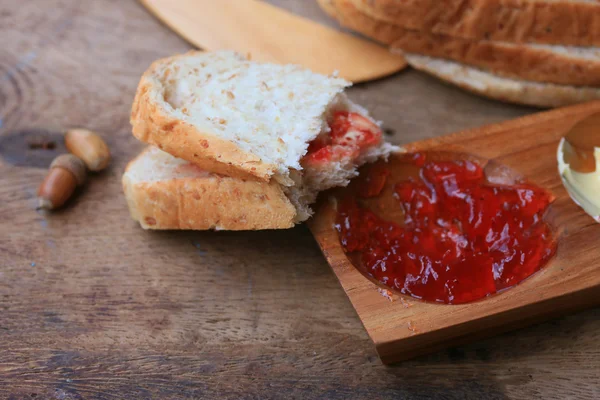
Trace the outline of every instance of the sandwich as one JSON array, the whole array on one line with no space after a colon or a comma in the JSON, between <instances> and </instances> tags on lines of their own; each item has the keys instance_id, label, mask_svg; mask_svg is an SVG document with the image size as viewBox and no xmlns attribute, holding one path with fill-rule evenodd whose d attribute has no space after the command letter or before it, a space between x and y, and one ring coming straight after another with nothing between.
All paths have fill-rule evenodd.
<instances>
[{"instance_id":1,"label":"sandwich","mask_svg":"<svg viewBox=\"0 0 600 400\"><path fill-rule=\"evenodd\" d=\"M386 157L398 148L384 141L379 123L372 118L364 108L350 101L344 92L350 83L338 77L316 74L297 66L256 63L235 52L224 51L207 53L196 51L156 61L141 77L130 116L134 136L151 146L130 163L123 177L123 186L132 217L147 229L215 229L236 230L289 228L309 218L313 212L310 206L316 200L318 193L333 187L347 185L362 164Z\"/></svg>"}]
</instances>

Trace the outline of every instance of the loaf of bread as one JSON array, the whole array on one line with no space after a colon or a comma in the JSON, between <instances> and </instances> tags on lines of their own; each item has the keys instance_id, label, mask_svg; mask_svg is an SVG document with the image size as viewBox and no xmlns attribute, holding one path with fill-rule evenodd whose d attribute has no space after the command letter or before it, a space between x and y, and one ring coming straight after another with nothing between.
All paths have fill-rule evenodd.
<instances>
[{"instance_id":1,"label":"loaf of bread","mask_svg":"<svg viewBox=\"0 0 600 400\"><path fill-rule=\"evenodd\" d=\"M545 45L489 40L473 40L447 35L409 29L391 23L385 20L376 19L358 9L353 0L318 0L325 11L342 25L399 50L404 52L425 55L457 62L485 70L497 75L530 81L579 86L600 86L600 48L584 48L571 46Z\"/></svg>"},{"instance_id":2,"label":"loaf of bread","mask_svg":"<svg viewBox=\"0 0 600 400\"><path fill-rule=\"evenodd\" d=\"M340 78L316 74L297 66L254 63L237 53L226 51L207 53L196 51L156 61L141 78L131 113L132 132L137 138L162 150L148 150L131 164L122 181L132 214L145 228L164 229L186 228L195 229L272 229L287 228L310 217L312 213L310 206L320 192L333 187L347 185L362 164L386 157L398 148L385 142L378 123L371 118L365 109L351 102L342 91L351 84ZM192 166L205 175L186 178L184 183L176 172L182 163ZM250 216L258 206L253 194L262 191L267 195L260 213ZM165 179L153 180L155 170L166 170ZM237 202L228 192L245 194ZM221 201L225 208L209 205ZM157 200L150 198L150 191Z\"/></svg>"},{"instance_id":3,"label":"loaf of bread","mask_svg":"<svg viewBox=\"0 0 600 400\"><path fill-rule=\"evenodd\" d=\"M458 1L410 0L317 0L322 9L342 25L389 46L391 50L404 54L410 66L474 93L502 101L540 107L562 106L600 98L600 47L578 47L571 44L593 44L600 36L600 26L593 21L600 18L600 2L589 0L462 0ZM559 27L559 30L540 35L542 25ZM585 32L577 29L584 26Z\"/></svg>"}]
</instances>

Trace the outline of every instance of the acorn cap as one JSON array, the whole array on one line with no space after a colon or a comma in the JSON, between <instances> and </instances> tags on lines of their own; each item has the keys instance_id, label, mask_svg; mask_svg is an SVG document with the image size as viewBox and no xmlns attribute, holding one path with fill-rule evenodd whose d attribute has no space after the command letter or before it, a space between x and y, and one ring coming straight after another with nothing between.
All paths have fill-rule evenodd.
<instances>
[{"instance_id":1,"label":"acorn cap","mask_svg":"<svg viewBox=\"0 0 600 400\"><path fill-rule=\"evenodd\" d=\"M79 158L71 154L64 154L55 158L51 164L49 169L56 168L62 168L67 170L72 173L75 177L78 186L83 184L86 180L87 174L85 163Z\"/></svg>"}]
</instances>

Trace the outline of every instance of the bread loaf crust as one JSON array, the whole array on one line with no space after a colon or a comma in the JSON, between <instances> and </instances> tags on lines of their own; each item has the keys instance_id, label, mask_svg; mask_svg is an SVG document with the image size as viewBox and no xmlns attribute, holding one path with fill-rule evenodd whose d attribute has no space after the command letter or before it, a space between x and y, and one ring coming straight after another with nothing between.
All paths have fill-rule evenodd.
<instances>
[{"instance_id":1,"label":"bread loaf crust","mask_svg":"<svg viewBox=\"0 0 600 400\"><path fill-rule=\"evenodd\" d=\"M281 186L275 182L268 183L255 180L247 180L214 174L204 177L190 177L167 179L152 181L136 181L129 172L133 165L150 150L148 148L129 163L122 180L123 188L132 218L140 223L144 229L245 230L270 229L284 229L293 227L296 216L296 210L284 193Z\"/></svg>"},{"instance_id":2,"label":"bread loaf crust","mask_svg":"<svg viewBox=\"0 0 600 400\"><path fill-rule=\"evenodd\" d=\"M251 178L268 181L276 169L276 165L263 162L258 156L241 150L238 146L229 141L199 130L194 126L171 114L164 98L162 78L159 72L166 63L171 63L199 52L193 51L187 53L159 60L153 63L140 80L133 104L130 119L133 129L134 136L143 142L154 145L167 152L177 157L193 163L206 170L229 176L247 179Z\"/></svg>"},{"instance_id":3,"label":"bread loaf crust","mask_svg":"<svg viewBox=\"0 0 600 400\"><path fill-rule=\"evenodd\" d=\"M405 28L424 31L472 40L493 40L520 43L527 42L545 44L555 44L581 46L600 46L600 3L580 1L506 0L351 0L354 5L364 13L373 17Z\"/></svg>"},{"instance_id":4,"label":"bread loaf crust","mask_svg":"<svg viewBox=\"0 0 600 400\"><path fill-rule=\"evenodd\" d=\"M546 82L564 85L587 86L600 86L600 58L596 60L582 57L578 58L556 52L546 47L517 44L487 40L475 41L448 36L406 29L400 26L377 20L364 13L355 6L353 0L318 0L324 9L343 25L390 46L403 52L413 53L451 60L487 70L499 75L539 82Z\"/></svg>"}]
</instances>

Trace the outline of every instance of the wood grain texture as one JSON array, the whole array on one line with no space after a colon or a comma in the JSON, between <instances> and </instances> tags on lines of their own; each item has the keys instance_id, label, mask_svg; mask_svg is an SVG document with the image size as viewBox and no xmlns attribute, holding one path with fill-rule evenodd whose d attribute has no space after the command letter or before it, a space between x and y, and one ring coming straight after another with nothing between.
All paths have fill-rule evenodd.
<instances>
[{"instance_id":1,"label":"wood grain texture","mask_svg":"<svg viewBox=\"0 0 600 400\"><path fill-rule=\"evenodd\" d=\"M560 139L578 122L590 115L600 111L600 101L537 114L506 122L412 144L406 147L408 151L445 151L468 154L491 163L508 167L518 175L550 191L556 197L546 217L556 233L558 245L557 253L543 269L515 287L481 301L452 306L422 302L403 295L382 296L377 286L358 271L344 252L335 229L336 207L332 197L343 198L345 189L338 190L323 198L315 216L308 224L375 345L382 360L386 363L396 362L472 340L541 321L545 318L600 305L600 263L597 259L600 240L600 226L571 200L561 182L556 162L556 153Z\"/></svg>"},{"instance_id":2,"label":"wood grain texture","mask_svg":"<svg viewBox=\"0 0 600 400\"><path fill-rule=\"evenodd\" d=\"M597 309L389 367L383 367L364 329L306 227L280 232L237 233L185 232L145 232L129 219L119 180L127 161L143 148L132 136L127 118L139 77L152 60L189 49L189 45L155 20L135 0L33 0L0 4L0 139L39 128L54 137L69 127L82 126L103 133L115 158L109 169L94 178L64 211L48 215L36 214L34 194L44 174L41 149L11 149L12 158L0 155L0 399L280 399L528 399L599 398L600 379L600 313ZM377 119L383 120L393 142L406 143L529 113L530 109L503 105L471 96L411 70L393 77L354 87L349 96L370 108ZM281 0L276 3L304 16L327 20L312 1Z\"/></svg>"},{"instance_id":3,"label":"wood grain texture","mask_svg":"<svg viewBox=\"0 0 600 400\"><path fill-rule=\"evenodd\" d=\"M330 28L258 0L248 0L241 2L234 0L222 0L218 2L211 0L140 0L155 15L193 44L207 50L231 49L250 54L253 60L286 64L300 64L314 71L328 75L337 71L340 76L352 82L362 82L387 76L402 70L407 65L402 56L389 52L387 48L371 41Z\"/></svg>"}]
</instances>

